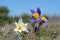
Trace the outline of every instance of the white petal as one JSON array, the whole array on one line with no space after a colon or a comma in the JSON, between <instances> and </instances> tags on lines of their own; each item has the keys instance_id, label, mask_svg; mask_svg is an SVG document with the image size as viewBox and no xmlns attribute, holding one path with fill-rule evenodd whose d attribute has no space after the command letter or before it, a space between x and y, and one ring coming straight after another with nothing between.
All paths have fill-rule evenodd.
<instances>
[{"instance_id":1,"label":"white petal","mask_svg":"<svg viewBox=\"0 0 60 40\"><path fill-rule=\"evenodd\" d=\"M24 24L27 25L28 25L28 23Z\"/></svg>"},{"instance_id":2,"label":"white petal","mask_svg":"<svg viewBox=\"0 0 60 40\"><path fill-rule=\"evenodd\" d=\"M22 31L23 30L19 30L20 34Z\"/></svg>"},{"instance_id":3,"label":"white petal","mask_svg":"<svg viewBox=\"0 0 60 40\"><path fill-rule=\"evenodd\" d=\"M28 32L28 30L27 29L23 29L24 32Z\"/></svg>"},{"instance_id":4,"label":"white petal","mask_svg":"<svg viewBox=\"0 0 60 40\"><path fill-rule=\"evenodd\" d=\"M13 22L16 24L17 24L17 22Z\"/></svg>"},{"instance_id":5,"label":"white petal","mask_svg":"<svg viewBox=\"0 0 60 40\"><path fill-rule=\"evenodd\" d=\"M25 31L28 33L28 30Z\"/></svg>"},{"instance_id":6,"label":"white petal","mask_svg":"<svg viewBox=\"0 0 60 40\"><path fill-rule=\"evenodd\" d=\"M17 27L16 29L15 27L14 31L18 31Z\"/></svg>"},{"instance_id":7,"label":"white petal","mask_svg":"<svg viewBox=\"0 0 60 40\"><path fill-rule=\"evenodd\" d=\"M27 26L23 26L23 29L21 30L26 31L27 30Z\"/></svg>"},{"instance_id":8,"label":"white petal","mask_svg":"<svg viewBox=\"0 0 60 40\"><path fill-rule=\"evenodd\" d=\"M27 30L28 26L27 28L28 23L26 23L25 25L24 23L23 30Z\"/></svg>"},{"instance_id":9,"label":"white petal","mask_svg":"<svg viewBox=\"0 0 60 40\"><path fill-rule=\"evenodd\" d=\"M23 29L23 31L26 31L26 29Z\"/></svg>"},{"instance_id":10,"label":"white petal","mask_svg":"<svg viewBox=\"0 0 60 40\"><path fill-rule=\"evenodd\" d=\"M18 24L22 24L23 22L21 17L18 22Z\"/></svg>"},{"instance_id":11,"label":"white petal","mask_svg":"<svg viewBox=\"0 0 60 40\"><path fill-rule=\"evenodd\" d=\"M17 22L14 22L17 28L17 25L18 27Z\"/></svg>"}]
</instances>

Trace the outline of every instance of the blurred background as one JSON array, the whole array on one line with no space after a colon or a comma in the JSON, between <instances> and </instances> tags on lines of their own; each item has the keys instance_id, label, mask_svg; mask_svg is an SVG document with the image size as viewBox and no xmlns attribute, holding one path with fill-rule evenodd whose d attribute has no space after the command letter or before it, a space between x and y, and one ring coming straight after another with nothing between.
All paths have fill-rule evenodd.
<instances>
[{"instance_id":1,"label":"blurred background","mask_svg":"<svg viewBox=\"0 0 60 40\"><path fill-rule=\"evenodd\" d=\"M31 13L31 9L35 10L36 12L37 8L39 7L41 11L41 14L42 16L45 16L49 18L49 28L47 30L48 30L47 32L45 31L46 30L45 27L41 28L42 31L45 31L46 33L44 33L40 35L44 35L44 38L47 35L48 35L47 38L50 37L53 40L54 37L54 40L60 40L59 38L60 38L60 0L0 0L0 27L7 24L10 24L14 22L17 22L19 20L19 18L21 18L21 16L24 22L27 22L30 23L30 21L29 21L31 19L31 15L33 14ZM56 34L54 32L56 32ZM56 36L57 38L55 38ZM49 33L49 32L51 32ZM8 28L9 28L9 27ZM33 35L34 35L34 34ZM59 35L58 34L59 34ZM58 36L57 35L58 35ZM36 36L35 36L36 37ZM33 39L33 38L32 38ZM42 39L41 40L42 40ZM48 40L49 40L49 39Z\"/></svg>"},{"instance_id":2,"label":"blurred background","mask_svg":"<svg viewBox=\"0 0 60 40\"><path fill-rule=\"evenodd\" d=\"M23 17L23 16L26 16L26 15L30 17L32 15L30 11L32 9L36 11L39 6L40 10L41 10L41 15L46 15L50 17L53 17L53 16L56 17L56 16L59 17L60 16L60 11L59 11L60 10L60 5L59 4L60 4L60 1L59 0L57 1L57 0L26 0L25 2L24 0L0 0L0 20L2 20L2 21L0 21L1 24L3 24L1 23L3 21L5 23L5 21L7 22L7 20L10 21L10 24L12 21L15 21L16 17L18 21L18 17ZM5 21L3 21L4 19ZM25 15L25 14L27 14ZM24 15L22 16L22 15ZM7 18L9 18L7 19ZM28 18L27 19L28 19Z\"/></svg>"},{"instance_id":3,"label":"blurred background","mask_svg":"<svg viewBox=\"0 0 60 40\"><path fill-rule=\"evenodd\" d=\"M38 7L39 7L41 11L41 15L45 15L51 18L52 17L60 17L60 10L59 12L60 8L60 7L59 3L60 5L60 0L25 0L27 1L21 0L0 0L0 24L4 24L2 23L6 24L4 23L10 23L14 21L17 21L19 18L20 17L22 17L25 21L24 16L25 18L28 17L30 18L27 18L27 20L31 18L30 16L32 15L30 11L32 9L36 11ZM15 19L16 19L17 20L15 20Z\"/></svg>"}]
</instances>

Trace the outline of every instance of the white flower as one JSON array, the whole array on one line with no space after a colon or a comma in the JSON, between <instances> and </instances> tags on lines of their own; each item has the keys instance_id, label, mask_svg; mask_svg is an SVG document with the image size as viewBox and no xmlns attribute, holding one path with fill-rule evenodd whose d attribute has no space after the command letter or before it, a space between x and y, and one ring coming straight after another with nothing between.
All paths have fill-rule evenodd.
<instances>
[{"instance_id":1,"label":"white flower","mask_svg":"<svg viewBox=\"0 0 60 40\"><path fill-rule=\"evenodd\" d=\"M21 33L23 31L28 32L27 27L28 23L24 24L22 20L22 18L20 18L18 22L19 23L15 22L16 26L17 27L13 30L15 31L19 31Z\"/></svg>"}]
</instances>

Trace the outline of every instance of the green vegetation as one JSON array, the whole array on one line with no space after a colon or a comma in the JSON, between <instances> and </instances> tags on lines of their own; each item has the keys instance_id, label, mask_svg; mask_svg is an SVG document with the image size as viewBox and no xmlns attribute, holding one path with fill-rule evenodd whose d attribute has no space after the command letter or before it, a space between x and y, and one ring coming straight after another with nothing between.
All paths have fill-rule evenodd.
<instances>
[{"instance_id":1,"label":"green vegetation","mask_svg":"<svg viewBox=\"0 0 60 40\"><path fill-rule=\"evenodd\" d=\"M24 14L21 16L24 22L30 22L30 17L31 19L30 15L26 14Z\"/></svg>"},{"instance_id":2,"label":"green vegetation","mask_svg":"<svg viewBox=\"0 0 60 40\"><path fill-rule=\"evenodd\" d=\"M0 6L0 25L2 25L3 23L3 25L8 23L17 22L19 18L18 16L12 17L13 16L8 16L9 12L9 9L8 8L4 6ZM30 19L30 15L26 14L24 14L21 16L24 22L30 22L28 20Z\"/></svg>"},{"instance_id":3,"label":"green vegetation","mask_svg":"<svg viewBox=\"0 0 60 40\"><path fill-rule=\"evenodd\" d=\"M8 20L6 19L9 19L8 16L9 11L8 8L4 6L3 8L1 5L0 10L0 25L8 23Z\"/></svg>"}]
</instances>

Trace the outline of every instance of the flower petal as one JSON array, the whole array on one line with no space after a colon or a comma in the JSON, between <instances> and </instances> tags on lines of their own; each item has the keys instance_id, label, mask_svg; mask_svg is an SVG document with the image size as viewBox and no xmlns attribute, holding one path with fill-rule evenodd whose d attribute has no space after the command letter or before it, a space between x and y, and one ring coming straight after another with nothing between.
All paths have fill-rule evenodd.
<instances>
[{"instance_id":1,"label":"flower petal","mask_svg":"<svg viewBox=\"0 0 60 40\"><path fill-rule=\"evenodd\" d=\"M28 25L28 23L24 24L27 25Z\"/></svg>"},{"instance_id":2,"label":"flower petal","mask_svg":"<svg viewBox=\"0 0 60 40\"><path fill-rule=\"evenodd\" d=\"M33 19L31 19L31 23L35 22L35 20Z\"/></svg>"},{"instance_id":3,"label":"flower petal","mask_svg":"<svg viewBox=\"0 0 60 40\"><path fill-rule=\"evenodd\" d=\"M31 9L31 13L34 14L35 12L35 11Z\"/></svg>"},{"instance_id":4,"label":"flower petal","mask_svg":"<svg viewBox=\"0 0 60 40\"><path fill-rule=\"evenodd\" d=\"M30 31L26 30L27 33Z\"/></svg>"},{"instance_id":5,"label":"flower petal","mask_svg":"<svg viewBox=\"0 0 60 40\"><path fill-rule=\"evenodd\" d=\"M18 24L22 24L23 22L21 17L18 22Z\"/></svg>"},{"instance_id":6,"label":"flower petal","mask_svg":"<svg viewBox=\"0 0 60 40\"><path fill-rule=\"evenodd\" d=\"M23 26L23 29L21 30L26 31L27 29L27 25L25 23Z\"/></svg>"},{"instance_id":7,"label":"flower petal","mask_svg":"<svg viewBox=\"0 0 60 40\"><path fill-rule=\"evenodd\" d=\"M18 27L17 22L14 22L17 28L17 25Z\"/></svg>"},{"instance_id":8,"label":"flower petal","mask_svg":"<svg viewBox=\"0 0 60 40\"><path fill-rule=\"evenodd\" d=\"M41 11L38 6L37 13L38 11L39 15L41 15Z\"/></svg>"},{"instance_id":9,"label":"flower petal","mask_svg":"<svg viewBox=\"0 0 60 40\"><path fill-rule=\"evenodd\" d=\"M35 21L40 22L41 22L40 18L39 18Z\"/></svg>"},{"instance_id":10,"label":"flower petal","mask_svg":"<svg viewBox=\"0 0 60 40\"><path fill-rule=\"evenodd\" d=\"M22 31L23 30L19 30L20 34Z\"/></svg>"},{"instance_id":11,"label":"flower petal","mask_svg":"<svg viewBox=\"0 0 60 40\"><path fill-rule=\"evenodd\" d=\"M17 27L16 29L15 27L14 31L18 31Z\"/></svg>"},{"instance_id":12,"label":"flower petal","mask_svg":"<svg viewBox=\"0 0 60 40\"><path fill-rule=\"evenodd\" d=\"M48 18L45 22L46 28L48 28Z\"/></svg>"},{"instance_id":13,"label":"flower petal","mask_svg":"<svg viewBox=\"0 0 60 40\"><path fill-rule=\"evenodd\" d=\"M23 31L26 31L27 29L27 27L25 25L23 28Z\"/></svg>"}]
</instances>

